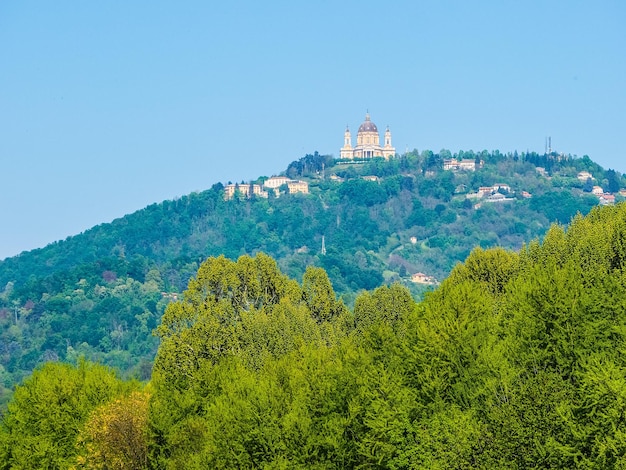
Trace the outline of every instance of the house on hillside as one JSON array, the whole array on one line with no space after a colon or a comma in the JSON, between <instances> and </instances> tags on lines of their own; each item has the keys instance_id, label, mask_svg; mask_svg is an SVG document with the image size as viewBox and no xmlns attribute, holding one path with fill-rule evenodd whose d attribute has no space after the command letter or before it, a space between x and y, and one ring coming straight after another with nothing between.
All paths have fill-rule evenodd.
<instances>
[{"instance_id":1,"label":"house on hillside","mask_svg":"<svg viewBox=\"0 0 626 470\"><path fill-rule=\"evenodd\" d=\"M511 193L511 187L507 184L500 183L496 183L493 187L493 191L496 192L500 191L504 191L507 193Z\"/></svg>"},{"instance_id":2,"label":"house on hillside","mask_svg":"<svg viewBox=\"0 0 626 470\"><path fill-rule=\"evenodd\" d=\"M309 194L309 186L307 182L298 180L292 180L284 176L273 176L265 181L262 186L255 184L230 184L224 187L225 194L224 196L225 200L229 200L233 198L237 191L243 196L249 198L253 195L266 198L268 197L268 193L265 189L273 191L276 196L279 196L281 187L287 186L287 192L291 194L298 193Z\"/></svg>"},{"instance_id":3,"label":"house on hillside","mask_svg":"<svg viewBox=\"0 0 626 470\"><path fill-rule=\"evenodd\" d=\"M486 203L487 202L497 203L498 202L508 202L515 201L515 199L513 198L507 198L504 194L497 192L487 197L484 199Z\"/></svg>"},{"instance_id":4,"label":"house on hillside","mask_svg":"<svg viewBox=\"0 0 626 470\"><path fill-rule=\"evenodd\" d=\"M429 285L433 285L437 284L436 278L432 277L420 272L416 273L411 276L411 281L414 283Z\"/></svg>"},{"instance_id":5,"label":"house on hillside","mask_svg":"<svg viewBox=\"0 0 626 470\"><path fill-rule=\"evenodd\" d=\"M285 176L273 176L269 178L263 183L263 186L267 188L274 189L278 188L283 185L288 183L291 179Z\"/></svg>"},{"instance_id":6,"label":"house on hillside","mask_svg":"<svg viewBox=\"0 0 626 470\"><path fill-rule=\"evenodd\" d=\"M611 205L615 204L615 196L611 194L604 194L599 197L599 204L602 205Z\"/></svg>"},{"instance_id":7,"label":"house on hillside","mask_svg":"<svg viewBox=\"0 0 626 470\"><path fill-rule=\"evenodd\" d=\"M292 180L287 183L288 187L288 191L290 194L299 193L308 194L309 192L309 187L307 182L298 180Z\"/></svg>"},{"instance_id":8,"label":"house on hillside","mask_svg":"<svg viewBox=\"0 0 626 470\"><path fill-rule=\"evenodd\" d=\"M454 158L449 159L444 159L443 164L443 170L450 170L454 171L458 170L467 171L475 171L476 167L476 163L474 159L466 159L458 160Z\"/></svg>"},{"instance_id":9,"label":"house on hillside","mask_svg":"<svg viewBox=\"0 0 626 470\"><path fill-rule=\"evenodd\" d=\"M591 173L586 171L582 171L577 174L577 179L584 183L585 182L590 178L593 178Z\"/></svg>"},{"instance_id":10,"label":"house on hillside","mask_svg":"<svg viewBox=\"0 0 626 470\"><path fill-rule=\"evenodd\" d=\"M225 200L232 199L235 195L237 191L243 196L249 198L253 195L266 198L268 197L268 193L262 189L261 185L255 184L230 184L224 187L225 194L224 196Z\"/></svg>"},{"instance_id":11,"label":"house on hillside","mask_svg":"<svg viewBox=\"0 0 626 470\"><path fill-rule=\"evenodd\" d=\"M463 194L468 192L467 186L464 184L461 184L457 185L454 191L455 194Z\"/></svg>"},{"instance_id":12,"label":"house on hillside","mask_svg":"<svg viewBox=\"0 0 626 470\"><path fill-rule=\"evenodd\" d=\"M444 159L443 164L443 169L446 170L453 170L457 168L458 168L458 162L456 159L452 158L453 159Z\"/></svg>"},{"instance_id":13,"label":"house on hillside","mask_svg":"<svg viewBox=\"0 0 626 470\"><path fill-rule=\"evenodd\" d=\"M374 182L379 182L379 178L377 176L373 175L367 175L360 177L364 180Z\"/></svg>"},{"instance_id":14,"label":"house on hillside","mask_svg":"<svg viewBox=\"0 0 626 470\"><path fill-rule=\"evenodd\" d=\"M476 169L476 163L474 159L462 159L458 164L458 168L459 170L468 171L475 171Z\"/></svg>"},{"instance_id":15,"label":"house on hillside","mask_svg":"<svg viewBox=\"0 0 626 470\"><path fill-rule=\"evenodd\" d=\"M482 197L486 196L491 195L494 191L492 186L482 186L484 187L479 187L478 192L481 198Z\"/></svg>"}]
</instances>

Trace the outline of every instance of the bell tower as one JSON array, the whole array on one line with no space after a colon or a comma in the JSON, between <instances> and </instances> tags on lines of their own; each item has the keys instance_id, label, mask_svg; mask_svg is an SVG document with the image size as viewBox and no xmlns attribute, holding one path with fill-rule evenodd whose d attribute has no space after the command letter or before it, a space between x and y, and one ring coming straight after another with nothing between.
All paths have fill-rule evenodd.
<instances>
[{"instance_id":1,"label":"bell tower","mask_svg":"<svg viewBox=\"0 0 626 470\"><path fill-rule=\"evenodd\" d=\"M340 152L340 158L344 159L345 158L353 158L353 151L351 143L351 134L347 125L344 134L344 145L342 148Z\"/></svg>"},{"instance_id":2,"label":"bell tower","mask_svg":"<svg viewBox=\"0 0 626 470\"><path fill-rule=\"evenodd\" d=\"M389 127L387 126L384 137L384 141L383 156L386 158L393 157L395 154L395 149L392 145L391 138L391 133Z\"/></svg>"}]
</instances>

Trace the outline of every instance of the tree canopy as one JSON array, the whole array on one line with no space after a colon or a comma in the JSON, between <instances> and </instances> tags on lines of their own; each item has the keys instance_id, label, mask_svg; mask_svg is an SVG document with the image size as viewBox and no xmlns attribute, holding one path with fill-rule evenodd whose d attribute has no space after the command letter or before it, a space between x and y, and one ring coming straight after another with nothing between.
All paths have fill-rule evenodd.
<instances>
[{"instance_id":1,"label":"tree canopy","mask_svg":"<svg viewBox=\"0 0 626 470\"><path fill-rule=\"evenodd\" d=\"M299 282L284 275L269 255L243 256L236 261L214 256L203 262L180 299L168 305L157 333L161 340L150 384L120 381L109 369L83 362L76 366L53 362L39 369L16 390L0 429L0 468L486 468L620 468L626 465L626 357L623 353L626 346L626 204L593 209L587 216L576 216L568 227L553 224L543 240L535 240L516 252L495 248L477 248L419 303L398 283L359 293L351 310L337 297L323 268L310 267Z\"/></svg>"}]
</instances>

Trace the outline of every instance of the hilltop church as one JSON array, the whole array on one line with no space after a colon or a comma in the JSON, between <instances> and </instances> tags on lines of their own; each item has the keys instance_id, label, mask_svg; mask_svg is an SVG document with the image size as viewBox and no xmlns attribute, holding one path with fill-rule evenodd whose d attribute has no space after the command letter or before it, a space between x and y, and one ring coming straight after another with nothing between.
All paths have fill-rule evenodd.
<instances>
[{"instance_id":1,"label":"hilltop church","mask_svg":"<svg viewBox=\"0 0 626 470\"><path fill-rule=\"evenodd\" d=\"M395 149L391 144L391 133L388 126L384 135L384 146L380 146L380 137L377 127L370 119L369 113L366 113L365 120L360 126L357 133L357 145L352 148L351 134L347 126L344 135L344 145L340 151L340 159L367 159L377 157L381 157L388 159L395 155Z\"/></svg>"}]
</instances>

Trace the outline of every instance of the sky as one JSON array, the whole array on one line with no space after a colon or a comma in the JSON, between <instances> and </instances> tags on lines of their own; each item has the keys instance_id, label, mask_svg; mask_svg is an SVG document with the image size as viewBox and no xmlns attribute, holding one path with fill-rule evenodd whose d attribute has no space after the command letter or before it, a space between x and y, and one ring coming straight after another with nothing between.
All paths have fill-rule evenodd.
<instances>
[{"instance_id":1,"label":"sky","mask_svg":"<svg viewBox=\"0 0 626 470\"><path fill-rule=\"evenodd\" d=\"M544 151L546 137L550 135L554 151L589 157L604 167L626 173L626 160L622 142L626 134L626 8L624 0L428 1L227 1L120 1L94 2L27 0L18 2L0 1L0 259L43 246L159 202L210 188L215 183L239 182L280 173L292 162L313 151L338 156L346 124L355 136L367 110L381 131L389 125L396 150L457 150Z\"/></svg>"}]
</instances>

